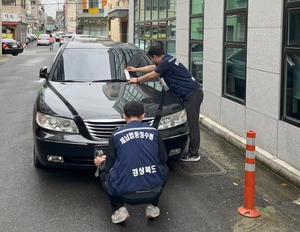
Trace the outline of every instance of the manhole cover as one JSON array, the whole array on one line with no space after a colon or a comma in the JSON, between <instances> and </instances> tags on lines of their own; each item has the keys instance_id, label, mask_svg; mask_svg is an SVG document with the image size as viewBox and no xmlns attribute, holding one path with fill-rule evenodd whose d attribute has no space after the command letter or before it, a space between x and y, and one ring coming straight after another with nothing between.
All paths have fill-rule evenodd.
<instances>
[{"instance_id":1,"label":"manhole cover","mask_svg":"<svg viewBox=\"0 0 300 232\"><path fill-rule=\"evenodd\" d=\"M199 161L195 162L189 162L181 161L178 159L174 160L170 160L170 163L181 173L187 175L224 175L226 172L226 170L213 160L202 153L200 154L201 158Z\"/></svg>"}]
</instances>

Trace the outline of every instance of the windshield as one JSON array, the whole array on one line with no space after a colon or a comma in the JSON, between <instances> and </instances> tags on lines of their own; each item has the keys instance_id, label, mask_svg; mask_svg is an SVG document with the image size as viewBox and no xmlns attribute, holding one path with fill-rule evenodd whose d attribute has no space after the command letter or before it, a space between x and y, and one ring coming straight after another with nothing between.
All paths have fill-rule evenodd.
<instances>
[{"instance_id":1,"label":"windshield","mask_svg":"<svg viewBox=\"0 0 300 232\"><path fill-rule=\"evenodd\" d=\"M108 53L101 53L97 50L84 50L78 49L70 50L66 49L63 54L60 58L56 67L53 75L52 80L62 81L64 80L87 81L103 79L110 79L111 77L109 59Z\"/></svg>"},{"instance_id":2,"label":"windshield","mask_svg":"<svg viewBox=\"0 0 300 232\"><path fill-rule=\"evenodd\" d=\"M65 49L63 53L55 67L53 75L50 79L53 81L92 81L111 80L115 79L122 80L127 80L123 70L127 68L127 66L142 67L150 64L150 60L138 50L112 48L109 49ZM131 76L141 75L141 73L132 74L132 72Z\"/></svg>"}]
</instances>

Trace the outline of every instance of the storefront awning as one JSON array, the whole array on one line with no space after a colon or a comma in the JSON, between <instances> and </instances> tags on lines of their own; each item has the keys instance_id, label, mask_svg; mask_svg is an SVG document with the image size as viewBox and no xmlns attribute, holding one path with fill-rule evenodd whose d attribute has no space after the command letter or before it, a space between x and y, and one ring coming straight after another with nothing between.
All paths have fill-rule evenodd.
<instances>
[{"instance_id":1,"label":"storefront awning","mask_svg":"<svg viewBox=\"0 0 300 232\"><path fill-rule=\"evenodd\" d=\"M11 22L3 21L2 24L4 26L16 26L20 23L18 22Z\"/></svg>"},{"instance_id":2,"label":"storefront awning","mask_svg":"<svg viewBox=\"0 0 300 232\"><path fill-rule=\"evenodd\" d=\"M115 18L121 18L126 16L127 14L128 16L128 7L116 7L114 8L108 12L108 19Z\"/></svg>"}]
</instances>

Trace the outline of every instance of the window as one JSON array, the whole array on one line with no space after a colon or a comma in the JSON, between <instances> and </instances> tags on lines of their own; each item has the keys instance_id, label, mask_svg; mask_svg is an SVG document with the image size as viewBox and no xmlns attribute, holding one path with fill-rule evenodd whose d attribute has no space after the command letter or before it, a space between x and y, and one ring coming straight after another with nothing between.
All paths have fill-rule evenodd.
<instances>
[{"instance_id":1,"label":"window","mask_svg":"<svg viewBox=\"0 0 300 232\"><path fill-rule=\"evenodd\" d=\"M283 71L282 77L283 81L282 96L282 110L281 114L283 120L298 126L300 126L300 1L285 0L286 4L285 5L284 13L285 21L283 37L284 44L283 55Z\"/></svg>"},{"instance_id":2,"label":"window","mask_svg":"<svg viewBox=\"0 0 300 232\"><path fill-rule=\"evenodd\" d=\"M190 66L190 71L197 81L198 80L202 85L203 79L202 71L203 69L203 31L204 9L204 0L191 0L190 11L191 12L190 17L190 63L189 68Z\"/></svg>"},{"instance_id":3,"label":"window","mask_svg":"<svg viewBox=\"0 0 300 232\"><path fill-rule=\"evenodd\" d=\"M246 88L246 63L247 51L246 47L247 43L247 0L227 0L225 6L225 24L224 28L225 32L224 51L224 60L223 95L225 97L243 104L245 104Z\"/></svg>"},{"instance_id":4,"label":"window","mask_svg":"<svg viewBox=\"0 0 300 232\"><path fill-rule=\"evenodd\" d=\"M176 35L176 16L175 18L176 10L176 0L135 0L134 3L134 17L135 21L134 36L134 43L144 51L147 52L150 46L154 43L158 43L162 45L166 53L172 54L176 53L175 49L176 45L175 43Z\"/></svg>"},{"instance_id":5,"label":"window","mask_svg":"<svg viewBox=\"0 0 300 232\"><path fill-rule=\"evenodd\" d=\"M16 6L16 0L2 0L3 7L4 6Z\"/></svg>"},{"instance_id":6,"label":"window","mask_svg":"<svg viewBox=\"0 0 300 232\"><path fill-rule=\"evenodd\" d=\"M139 1L138 0L134 0L134 9L135 21L139 21L139 17L140 19L139 14Z\"/></svg>"},{"instance_id":7,"label":"window","mask_svg":"<svg viewBox=\"0 0 300 232\"><path fill-rule=\"evenodd\" d=\"M99 5L98 0L93 0L89 1L89 8L99 8Z\"/></svg>"}]
</instances>

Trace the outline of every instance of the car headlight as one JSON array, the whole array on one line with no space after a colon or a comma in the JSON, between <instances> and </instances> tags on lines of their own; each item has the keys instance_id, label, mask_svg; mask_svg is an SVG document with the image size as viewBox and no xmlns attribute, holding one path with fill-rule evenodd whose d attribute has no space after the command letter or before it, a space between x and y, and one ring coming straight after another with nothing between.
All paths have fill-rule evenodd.
<instances>
[{"instance_id":1,"label":"car headlight","mask_svg":"<svg viewBox=\"0 0 300 232\"><path fill-rule=\"evenodd\" d=\"M59 117L47 115L42 113L37 112L36 117L36 121L39 126L43 128L55 131L58 131L72 133L79 133L79 131L74 121L73 120Z\"/></svg>"},{"instance_id":2,"label":"car headlight","mask_svg":"<svg viewBox=\"0 0 300 232\"><path fill-rule=\"evenodd\" d=\"M162 130L174 127L182 124L186 122L187 120L186 112L185 109L181 111L170 115L165 116L161 118L158 126L158 130Z\"/></svg>"}]
</instances>

